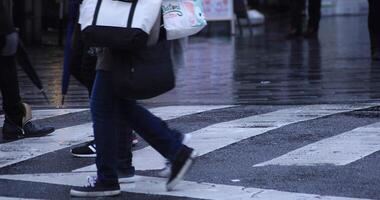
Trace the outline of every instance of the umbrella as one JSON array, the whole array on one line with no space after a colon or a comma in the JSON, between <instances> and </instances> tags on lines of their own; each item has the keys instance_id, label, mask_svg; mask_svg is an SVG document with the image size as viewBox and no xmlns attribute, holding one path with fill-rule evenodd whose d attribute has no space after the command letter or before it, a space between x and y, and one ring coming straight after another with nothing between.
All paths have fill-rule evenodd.
<instances>
[{"instance_id":1,"label":"umbrella","mask_svg":"<svg viewBox=\"0 0 380 200\"><path fill-rule=\"evenodd\" d=\"M61 87L62 97L62 105L64 104L65 96L67 93L69 85L70 77L70 65L72 54L72 50L71 39L73 35L74 31L74 24L78 15L79 9L79 4L78 0L69 0L69 18L67 27L66 40L64 52L64 62L63 66L62 83Z\"/></svg>"},{"instance_id":2,"label":"umbrella","mask_svg":"<svg viewBox=\"0 0 380 200\"><path fill-rule=\"evenodd\" d=\"M32 64L26 51L26 49L22 41L19 41L18 46L18 48L16 54L16 59L18 63L22 68L31 80L33 83L40 91L48 103L49 103L49 100L43 88L41 81L36 72Z\"/></svg>"}]
</instances>

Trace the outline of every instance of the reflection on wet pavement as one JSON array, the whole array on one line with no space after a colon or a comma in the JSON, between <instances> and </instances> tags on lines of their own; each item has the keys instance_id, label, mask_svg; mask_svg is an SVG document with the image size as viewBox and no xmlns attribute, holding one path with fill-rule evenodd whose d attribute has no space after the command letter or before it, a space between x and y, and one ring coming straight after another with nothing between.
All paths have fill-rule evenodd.
<instances>
[{"instance_id":1,"label":"reflection on wet pavement","mask_svg":"<svg viewBox=\"0 0 380 200\"><path fill-rule=\"evenodd\" d=\"M187 66L178 68L176 70L178 80L176 89L162 96L145 101L150 104L301 104L336 103L375 102L380 99L380 94L377 89L380 84L380 64L371 63L370 58L366 16L356 16L352 17L327 17L322 20L319 40L306 40L300 39L289 41L282 39L287 29L286 21L278 21L270 22L264 27L255 27L255 36L217 37L206 38L200 37L192 38L188 47L187 55ZM62 59L62 51L54 47L46 47L42 48L32 48L31 54L51 100L52 104L48 105L22 72L20 75L22 94L26 101L36 106L49 107L60 106L60 87ZM88 92L72 78L68 96L66 98L66 107L88 106Z\"/></svg>"}]
</instances>

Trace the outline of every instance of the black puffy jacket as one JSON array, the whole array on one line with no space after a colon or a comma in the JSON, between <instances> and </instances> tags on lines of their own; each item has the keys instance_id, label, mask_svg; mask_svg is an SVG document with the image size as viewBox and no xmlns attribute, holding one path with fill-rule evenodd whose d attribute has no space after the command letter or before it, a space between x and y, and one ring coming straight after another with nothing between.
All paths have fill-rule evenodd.
<instances>
[{"instance_id":1,"label":"black puffy jacket","mask_svg":"<svg viewBox=\"0 0 380 200\"><path fill-rule=\"evenodd\" d=\"M10 15L10 4L8 0L1 0L0 3L0 37L4 37L3 36L13 32L14 31L15 31L12 18Z\"/></svg>"}]
</instances>

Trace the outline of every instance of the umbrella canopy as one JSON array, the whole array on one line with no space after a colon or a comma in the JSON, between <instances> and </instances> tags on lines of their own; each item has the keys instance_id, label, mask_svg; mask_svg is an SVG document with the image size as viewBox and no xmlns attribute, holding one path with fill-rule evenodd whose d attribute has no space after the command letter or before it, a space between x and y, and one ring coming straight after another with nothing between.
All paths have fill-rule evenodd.
<instances>
[{"instance_id":1,"label":"umbrella canopy","mask_svg":"<svg viewBox=\"0 0 380 200\"><path fill-rule=\"evenodd\" d=\"M71 39L73 35L75 22L78 16L79 11L79 7L80 1L76 0L69 0L69 12L68 23L67 27L66 40L64 54L64 62L63 66L62 83L61 87L62 97L62 105L64 104L65 96L67 93L69 85L70 79L70 65L72 57L72 50Z\"/></svg>"},{"instance_id":2,"label":"umbrella canopy","mask_svg":"<svg viewBox=\"0 0 380 200\"><path fill-rule=\"evenodd\" d=\"M45 99L49 102L48 98L45 92L41 81L34 68L26 51L26 49L24 45L21 40L20 40L18 44L18 48L16 54L16 58L17 62L25 72L31 80L34 85L38 88L43 95Z\"/></svg>"}]
</instances>

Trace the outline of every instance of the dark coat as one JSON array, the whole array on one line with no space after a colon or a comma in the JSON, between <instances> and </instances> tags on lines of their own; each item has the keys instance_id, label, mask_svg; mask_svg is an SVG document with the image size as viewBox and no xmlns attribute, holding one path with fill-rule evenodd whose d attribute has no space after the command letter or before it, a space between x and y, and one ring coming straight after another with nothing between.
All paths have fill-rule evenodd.
<instances>
[{"instance_id":1,"label":"dark coat","mask_svg":"<svg viewBox=\"0 0 380 200\"><path fill-rule=\"evenodd\" d=\"M12 18L10 12L10 5L9 1L5 0L1 0L0 3L0 37L2 37L15 31Z\"/></svg>"}]
</instances>

